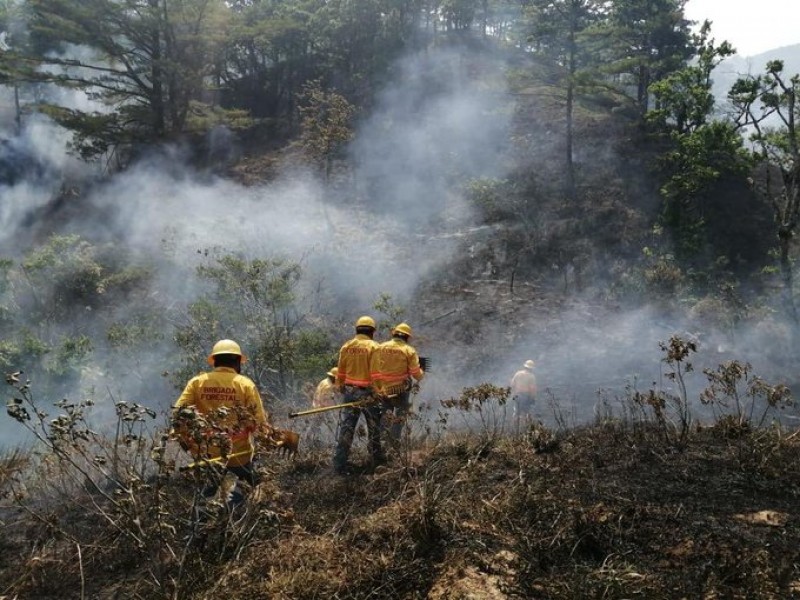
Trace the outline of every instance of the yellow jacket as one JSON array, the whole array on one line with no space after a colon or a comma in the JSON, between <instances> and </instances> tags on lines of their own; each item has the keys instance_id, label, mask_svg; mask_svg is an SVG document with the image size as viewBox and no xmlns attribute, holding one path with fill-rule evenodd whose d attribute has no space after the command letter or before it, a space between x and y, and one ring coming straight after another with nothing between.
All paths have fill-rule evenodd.
<instances>
[{"instance_id":1,"label":"yellow jacket","mask_svg":"<svg viewBox=\"0 0 800 600\"><path fill-rule=\"evenodd\" d=\"M239 466L247 464L252 458L254 451L252 436L256 430L268 425L267 417L257 388L252 380L228 367L217 367L212 371L201 374L190 380L174 406L175 415L180 408L194 407L195 411L207 421L207 427L190 429L186 423L176 423L175 430L192 450L196 458L216 458L222 455L222 449L209 439L216 434L224 435L230 440L231 446L227 454L230 458L227 462L227 466Z\"/></svg>"},{"instance_id":2,"label":"yellow jacket","mask_svg":"<svg viewBox=\"0 0 800 600\"><path fill-rule=\"evenodd\" d=\"M536 376L531 372L523 369L524 370L517 371L512 378L510 386L511 388L511 396L513 397L522 394L533 396L535 396L537 392Z\"/></svg>"},{"instance_id":3,"label":"yellow jacket","mask_svg":"<svg viewBox=\"0 0 800 600\"><path fill-rule=\"evenodd\" d=\"M358 334L342 346L339 353L337 381L338 386L349 385L368 388L371 384L370 365L371 356L379 344L366 335Z\"/></svg>"},{"instance_id":4,"label":"yellow jacket","mask_svg":"<svg viewBox=\"0 0 800 600\"><path fill-rule=\"evenodd\" d=\"M330 406L336 403L336 388L330 377L327 377L320 381L315 391L312 403L312 407L316 408Z\"/></svg>"},{"instance_id":5,"label":"yellow jacket","mask_svg":"<svg viewBox=\"0 0 800 600\"><path fill-rule=\"evenodd\" d=\"M392 339L379 345L372 357L370 370L374 386L380 391L403 384L412 377L419 382L423 377L425 372L420 368L419 357L415 349L404 340L397 338Z\"/></svg>"}]
</instances>

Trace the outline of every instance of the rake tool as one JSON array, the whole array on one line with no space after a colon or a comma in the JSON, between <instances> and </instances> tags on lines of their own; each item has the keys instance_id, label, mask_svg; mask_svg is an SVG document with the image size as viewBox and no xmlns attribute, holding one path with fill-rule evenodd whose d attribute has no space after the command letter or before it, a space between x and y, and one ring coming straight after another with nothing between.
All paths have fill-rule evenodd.
<instances>
[{"instance_id":1,"label":"rake tool","mask_svg":"<svg viewBox=\"0 0 800 600\"><path fill-rule=\"evenodd\" d=\"M421 369L427 373L428 373L432 365L432 361L430 357L420 356L419 358L419 362Z\"/></svg>"},{"instance_id":2,"label":"rake tool","mask_svg":"<svg viewBox=\"0 0 800 600\"><path fill-rule=\"evenodd\" d=\"M375 392L361 400L321 407L317 407L305 410L289 413L288 417L293 418L317 414L334 410L338 410L350 407L363 407L382 402L390 401L409 389L408 384L402 384L387 388L386 393L381 393Z\"/></svg>"},{"instance_id":3,"label":"rake tool","mask_svg":"<svg viewBox=\"0 0 800 600\"><path fill-rule=\"evenodd\" d=\"M267 442L266 446L277 449L282 456L290 456L296 454L299 449L299 443L300 437L298 433L288 430L282 430L274 429L269 435L261 436L259 439ZM179 469L183 471L206 466L224 464L230 459L252 454L248 450L211 458L201 458Z\"/></svg>"}]
</instances>

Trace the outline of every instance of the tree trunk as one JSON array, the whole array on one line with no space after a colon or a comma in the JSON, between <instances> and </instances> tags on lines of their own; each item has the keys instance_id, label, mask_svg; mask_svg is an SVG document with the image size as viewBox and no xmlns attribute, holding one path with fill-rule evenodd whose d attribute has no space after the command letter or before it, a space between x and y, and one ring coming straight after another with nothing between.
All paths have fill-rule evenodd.
<instances>
[{"instance_id":1,"label":"tree trunk","mask_svg":"<svg viewBox=\"0 0 800 600\"><path fill-rule=\"evenodd\" d=\"M157 137L161 137L165 129L165 115L163 91L163 79L164 75L162 61L161 43L162 43L160 31L157 25L151 30L152 58L152 62L151 75L152 79L151 100L151 105L153 113L153 129ZM160 6L158 0L150 0L150 6L156 14Z\"/></svg>"},{"instance_id":2,"label":"tree trunk","mask_svg":"<svg viewBox=\"0 0 800 600\"><path fill-rule=\"evenodd\" d=\"M577 65L576 60L576 43L575 39L577 26L577 15L573 15L570 25L568 53L568 78L566 96L566 194L569 199L573 200L575 197L575 183L573 153L573 142L574 134L573 130L574 122L574 98L575 76Z\"/></svg>"},{"instance_id":3,"label":"tree trunk","mask_svg":"<svg viewBox=\"0 0 800 600\"><path fill-rule=\"evenodd\" d=\"M21 132L21 107L19 93L19 84L15 82L14 87L15 118L14 120L15 124L16 133L18 136Z\"/></svg>"},{"instance_id":4,"label":"tree trunk","mask_svg":"<svg viewBox=\"0 0 800 600\"><path fill-rule=\"evenodd\" d=\"M783 227L779 230L779 258L781 277L783 283L782 292L783 307L790 319L791 331L791 335L790 339L793 352L797 353L800 348L800 324L793 292L793 280L792 263L790 255L791 237L791 233L787 228Z\"/></svg>"}]
</instances>

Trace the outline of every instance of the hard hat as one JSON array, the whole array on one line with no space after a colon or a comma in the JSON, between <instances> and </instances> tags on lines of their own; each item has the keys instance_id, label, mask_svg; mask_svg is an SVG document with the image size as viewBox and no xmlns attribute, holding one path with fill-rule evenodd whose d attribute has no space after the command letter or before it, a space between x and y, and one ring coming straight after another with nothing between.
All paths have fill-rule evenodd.
<instances>
[{"instance_id":1,"label":"hard hat","mask_svg":"<svg viewBox=\"0 0 800 600\"><path fill-rule=\"evenodd\" d=\"M409 337L412 337L412 329L408 324L403 322L397 325L392 331L392 336L398 333L403 334Z\"/></svg>"},{"instance_id":2,"label":"hard hat","mask_svg":"<svg viewBox=\"0 0 800 600\"><path fill-rule=\"evenodd\" d=\"M366 316L361 316L356 322L356 327L371 327L372 329L376 329L376 324L373 318Z\"/></svg>"},{"instance_id":3,"label":"hard hat","mask_svg":"<svg viewBox=\"0 0 800 600\"><path fill-rule=\"evenodd\" d=\"M535 362L532 360L528 360L524 363L523 367L529 369L533 369L535 366Z\"/></svg>"},{"instance_id":4,"label":"hard hat","mask_svg":"<svg viewBox=\"0 0 800 600\"><path fill-rule=\"evenodd\" d=\"M229 354L241 356L242 363L247 360L246 356L242 353L240 346L235 341L228 339L224 339L217 342L213 347L212 351L207 358L208 364L213 366L214 362L214 356L222 354Z\"/></svg>"},{"instance_id":5,"label":"hard hat","mask_svg":"<svg viewBox=\"0 0 800 600\"><path fill-rule=\"evenodd\" d=\"M332 367L327 373L328 376L331 377L336 377L338 374L338 367Z\"/></svg>"}]
</instances>

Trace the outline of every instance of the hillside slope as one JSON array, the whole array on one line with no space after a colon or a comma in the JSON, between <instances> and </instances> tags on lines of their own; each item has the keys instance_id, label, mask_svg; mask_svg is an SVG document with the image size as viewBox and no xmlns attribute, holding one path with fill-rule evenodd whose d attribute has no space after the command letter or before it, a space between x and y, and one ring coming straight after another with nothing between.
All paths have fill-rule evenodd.
<instances>
[{"instance_id":1,"label":"hillside slope","mask_svg":"<svg viewBox=\"0 0 800 600\"><path fill-rule=\"evenodd\" d=\"M665 442L665 430L644 421L607 420L595 426L557 433L535 425L518 438L491 427L451 433L412 444L388 466L346 477L332 476L326 452L309 451L295 460L265 459L265 481L251 494L248 512L229 522L223 513L205 524L201 537L192 536L185 508L193 486L176 475L165 489L170 500L160 519L175 535L163 530L159 548L138 547L125 531L91 517L98 509L69 505L51 513L49 525L21 512L3 509L5 535L0 562L0 591L10 598L228 598L238 600L254 598L427 598L433 600L480 598L795 598L800 592L800 517L797 494L800 487L800 439L770 430L753 431L728 425L694 431L681 447ZM363 441L358 439L353 459L363 459ZM54 531L70 532L68 537L53 536Z\"/></svg>"}]
</instances>

